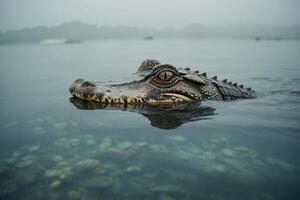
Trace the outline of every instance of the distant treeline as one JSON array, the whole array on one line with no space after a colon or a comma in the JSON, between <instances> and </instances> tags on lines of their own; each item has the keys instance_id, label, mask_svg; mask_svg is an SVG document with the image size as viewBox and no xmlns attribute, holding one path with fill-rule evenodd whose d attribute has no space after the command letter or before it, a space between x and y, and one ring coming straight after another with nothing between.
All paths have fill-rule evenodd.
<instances>
[{"instance_id":1,"label":"distant treeline","mask_svg":"<svg viewBox=\"0 0 300 200\"><path fill-rule=\"evenodd\" d=\"M199 24L192 24L181 30L174 29L170 28L162 29L140 28L124 26L112 27L114 26L102 26L100 27L81 22L76 21L62 24L62 25L52 27L42 26L17 30L11 30L4 32L0 32L0 43L4 44L7 43L20 43L39 42L46 39L53 38L63 38L71 40L109 39L124 38L142 38L149 36L156 38L172 38L176 37L195 38L243 38L276 39L300 39L300 26L287 27L255 25L243 25L221 26L207 26Z\"/></svg>"}]
</instances>

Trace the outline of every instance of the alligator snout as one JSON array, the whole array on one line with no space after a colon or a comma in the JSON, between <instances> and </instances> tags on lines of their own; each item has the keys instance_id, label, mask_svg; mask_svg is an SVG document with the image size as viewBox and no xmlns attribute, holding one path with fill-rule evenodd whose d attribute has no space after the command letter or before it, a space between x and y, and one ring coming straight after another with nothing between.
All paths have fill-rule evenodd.
<instances>
[{"instance_id":1,"label":"alligator snout","mask_svg":"<svg viewBox=\"0 0 300 200\"><path fill-rule=\"evenodd\" d=\"M112 86L103 84L104 83L87 81L83 79L77 79L70 87L70 93L74 96L78 98L90 101L95 101L103 103L120 104L140 104L144 103L144 99L140 96L134 95L128 95L122 94L125 90L121 88L116 88ZM132 93L129 89L127 94Z\"/></svg>"},{"instance_id":2,"label":"alligator snout","mask_svg":"<svg viewBox=\"0 0 300 200\"><path fill-rule=\"evenodd\" d=\"M78 79L71 85L69 90L71 94L80 98L82 97L82 99L87 98L91 98L91 97L96 95L96 85L93 83L89 81L85 81L84 79Z\"/></svg>"}]
</instances>

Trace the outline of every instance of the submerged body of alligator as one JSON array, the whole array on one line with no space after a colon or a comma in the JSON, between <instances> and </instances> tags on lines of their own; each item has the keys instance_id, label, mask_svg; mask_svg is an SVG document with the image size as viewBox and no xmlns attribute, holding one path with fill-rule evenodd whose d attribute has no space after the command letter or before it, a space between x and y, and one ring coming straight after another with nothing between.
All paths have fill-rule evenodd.
<instances>
[{"instance_id":1,"label":"submerged body of alligator","mask_svg":"<svg viewBox=\"0 0 300 200\"><path fill-rule=\"evenodd\" d=\"M250 88L245 88L241 85L229 82L226 79L222 81L217 80L217 77L208 78L205 73L200 73L197 71L192 71L188 68L177 68L168 64L161 64L156 60L145 60L138 69L138 71L123 81L115 82L111 81L107 82L102 82L86 81L82 79L78 79L70 86L70 91L73 96L84 100L102 103L104 104L125 105L166 105L177 104L195 101L212 100L216 100L220 101L224 100L247 99L256 97L255 91Z\"/></svg>"}]
</instances>

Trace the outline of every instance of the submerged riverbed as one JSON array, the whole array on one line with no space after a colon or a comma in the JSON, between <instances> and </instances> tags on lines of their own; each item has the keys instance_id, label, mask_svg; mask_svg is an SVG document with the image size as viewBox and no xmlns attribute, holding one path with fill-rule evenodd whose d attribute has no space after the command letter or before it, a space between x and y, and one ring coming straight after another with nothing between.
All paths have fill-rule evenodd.
<instances>
[{"instance_id":1,"label":"submerged riverbed","mask_svg":"<svg viewBox=\"0 0 300 200\"><path fill-rule=\"evenodd\" d=\"M0 46L0 109L0 199L117 199L157 199L161 200L184 199L210 199L214 200L231 199L298 199L300 182L300 128L299 124L300 114L300 56L300 42L294 41L202 40L179 39L168 40L159 39L151 41L123 40L89 41L81 44L59 45L44 45L32 44ZM227 102L203 102L201 106L214 109L213 114L192 120L178 120L166 115L152 114L140 112L102 109L94 110L80 110L70 102L69 86L76 78L84 78L88 80L115 80L133 73L145 58L156 58L162 62L205 72L211 77L217 74L220 79L227 79L255 89L260 97L256 99Z\"/></svg>"}]
</instances>

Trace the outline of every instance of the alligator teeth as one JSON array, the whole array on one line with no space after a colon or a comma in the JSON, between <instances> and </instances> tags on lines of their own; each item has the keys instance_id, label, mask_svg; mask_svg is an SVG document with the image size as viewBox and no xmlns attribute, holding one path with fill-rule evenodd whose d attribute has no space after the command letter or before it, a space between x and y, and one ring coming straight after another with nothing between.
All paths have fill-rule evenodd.
<instances>
[{"instance_id":1,"label":"alligator teeth","mask_svg":"<svg viewBox=\"0 0 300 200\"><path fill-rule=\"evenodd\" d=\"M129 97L127 100L128 103L131 104L135 104L137 102L136 98L132 97Z\"/></svg>"},{"instance_id":2,"label":"alligator teeth","mask_svg":"<svg viewBox=\"0 0 300 200\"><path fill-rule=\"evenodd\" d=\"M107 103L109 103L110 98L106 96L104 96L104 99L103 97L102 102Z\"/></svg>"}]
</instances>

